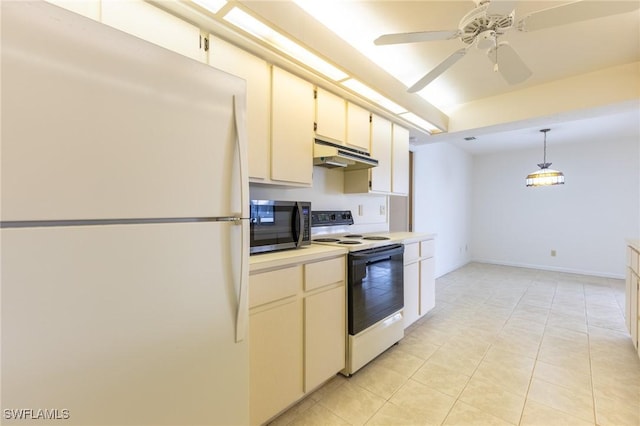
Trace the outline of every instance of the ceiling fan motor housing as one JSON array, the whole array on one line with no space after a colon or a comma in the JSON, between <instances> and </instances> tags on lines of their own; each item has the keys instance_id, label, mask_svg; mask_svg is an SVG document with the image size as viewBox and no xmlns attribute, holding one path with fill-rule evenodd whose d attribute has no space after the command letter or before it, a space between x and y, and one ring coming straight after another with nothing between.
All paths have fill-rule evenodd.
<instances>
[{"instance_id":1,"label":"ceiling fan motor housing","mask_svg":"<svg viewBox=\"0 0 640 426\"><path fill-rule=\"evenodd\" d=\"M460 37L463 42L467 44L471 44L478 38L478 48L484 49L492 47L495 43L495 37L504 33L514 25L514 10L508 15L487 15L486 13L489 3L483 3L463 17L459 25ZM493 33L487 32L492 31ZM490 43L491 38L493 39Z\"/></svg>"}]
</instances>

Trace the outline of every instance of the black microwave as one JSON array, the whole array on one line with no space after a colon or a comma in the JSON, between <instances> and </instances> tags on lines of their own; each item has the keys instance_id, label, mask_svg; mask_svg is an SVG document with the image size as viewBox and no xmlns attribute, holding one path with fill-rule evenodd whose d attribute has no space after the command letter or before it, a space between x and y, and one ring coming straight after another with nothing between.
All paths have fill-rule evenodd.
<instances>
[{"instance_id":1,"label":"black microwave","mask_svg":"<svg viewBox=\"0 0 640 426\"><path fill-rule=\"evenodd\" d=\"M254 254L301 247L311 243L311 202L260 200L251 200L250 205L250 253Z\"/></svg>"}]
</instances>

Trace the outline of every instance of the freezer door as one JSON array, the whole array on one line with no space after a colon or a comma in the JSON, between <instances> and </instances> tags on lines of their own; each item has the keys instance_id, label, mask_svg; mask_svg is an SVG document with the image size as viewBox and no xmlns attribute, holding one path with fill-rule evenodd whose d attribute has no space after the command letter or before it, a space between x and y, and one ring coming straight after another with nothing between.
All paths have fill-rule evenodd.
<instances>
[{"instance_id":1,"label":"freezer door","mask_svg":"<svg viewBox=\"0 0 640 426\"><path fill-rule=\"evenodd\" d=\"M2 150L1 167L2 221L247 216L248 193L244 204L240 198L248 189L248 178L241 179L240 164L247 160L238 144L238 134L244 134L245 81L102 24L44 2L2 2Z\"/></svg>"},{"instance_id":2,"label":"freezer door","mask_svg":"<svg viewBox=\"0 0 640 426\"><path fill-rule=\"evenodd\" d=\"M131 225L59 228L1 229L2 329L2 409L49 409L68 410L69 418L64 425L248 425L248 350L246 340L237 344L235 326L238 301L239 259L241 226L231 223Z\"/></svg>"}]
</instances>

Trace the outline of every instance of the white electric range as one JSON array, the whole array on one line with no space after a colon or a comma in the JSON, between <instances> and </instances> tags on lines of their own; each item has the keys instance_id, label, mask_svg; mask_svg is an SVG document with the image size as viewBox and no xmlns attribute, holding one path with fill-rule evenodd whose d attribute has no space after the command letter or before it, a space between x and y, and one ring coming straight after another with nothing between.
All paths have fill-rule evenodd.
<instances>
[{"instance_id":1,"label":"white electric range","mask_svg":"<svg viewBox=\"0 0 640 426\"><path fill-rule=\"evenodd\" d=\"M336 246L342 247L350 251L363 250L388 245L396 242L392 236L386 231L369 233L359 233L347 232L347 228L354 223L353 217L350 211L312 211L312 227L316 228L321 227L325 232L313 236L311 242L317 244Z\"/></svg>"},{"instance_id":2,"label":"white electric range","mask_svg":"<svg viewBox=\"0 0 640 426\"><path fill-rule=\"evenodd\" d=\"M345 232L331 233L333 229L345 231L354 221L350 211L312 211L312 227L324 231L312 238L312 243L344 247L349 251L347 258L347 324L348 340L346 368L341 372L348 376L354 373L398 341L404 337L403 317L404 295L403 260L404 246L386 232L359 234Z\"/></svg>"}]
</instances>

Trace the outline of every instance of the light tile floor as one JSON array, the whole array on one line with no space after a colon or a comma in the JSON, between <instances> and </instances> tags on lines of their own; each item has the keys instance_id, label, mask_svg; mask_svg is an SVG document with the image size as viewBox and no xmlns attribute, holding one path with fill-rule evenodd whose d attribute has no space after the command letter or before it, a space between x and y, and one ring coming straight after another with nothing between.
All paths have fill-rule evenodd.
<instances>
[{"instance_id":1,"label":"light tile floor","mask_svg":"<svg viewBox=\"0 0 640 426\"><path fill-rule=\"evenodd\" d=\"M272 425L541 425L640 425L640 360L635 352L624 322L624 281L603 278L492 265L471 263L438 279L436 283L436 308L406 331L405 338L350 378L339 375L274 420Z\"/></svg>"}]
</instances>

